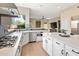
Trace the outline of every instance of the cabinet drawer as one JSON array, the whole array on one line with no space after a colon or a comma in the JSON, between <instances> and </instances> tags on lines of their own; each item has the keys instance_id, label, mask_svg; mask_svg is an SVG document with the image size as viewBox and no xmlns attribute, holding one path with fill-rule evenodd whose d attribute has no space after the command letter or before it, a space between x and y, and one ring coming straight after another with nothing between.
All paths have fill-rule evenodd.
<instances>
[{"instance_id":1,"label":"cabinet drawer","mask_svg":"<svg viewBox=\"0 0 79 59\"><path fill-rule=\"evenodd\" d=\"M55 40L53 40L56 45L59 45L64 46L64 44L59 41Z\"/></svg>"},{"instance_id":2,"label":"cabinet drawer","mask_svg":"<svg viewBox=\"0 0 79 59\"><path fill-rule=\"evenodd\" d=\"M48 36L48 33L43 33L43 36L46 37Z\"/></svg>"},{"instance_id":3,"label":"cabinet drawer","mask_svg":"<svg viewBox=\"0 0 79 59\"><path fill-rule=\"evenodd\" d=\"M71 47L66 45L66 54L67 52L69 56L79 56L79 50L75 48L73 48Z\"/></svg>"},{"instance_id":4,"label":"cabinet drawer","mask_svg":"<svg viewBox=\"0 0 79 59\"><path fill-rule=\"evenodd\" d=\"M64 48L64 44L55 39L53 41L53 56L64 56L64 52L65 52Z\"/></svg>"}]
</instances>

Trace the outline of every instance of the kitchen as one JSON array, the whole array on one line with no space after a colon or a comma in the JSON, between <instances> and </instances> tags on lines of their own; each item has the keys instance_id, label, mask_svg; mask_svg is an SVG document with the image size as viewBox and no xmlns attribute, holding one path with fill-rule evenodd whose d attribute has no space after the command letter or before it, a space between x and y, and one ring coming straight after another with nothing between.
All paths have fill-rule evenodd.
<instances>
[{"instance_id":1,"label":"kitchen","mask_svg":"<svg viewBox=\"0 0 79 59\"><path fill-rule=\"evenodd\" d=\"M78 22L79 16L78 16L79 14L79 4L71 3L64 4L60 3L58 4L57 2L56 4L50 3L44 3L46 4L40 3L36 4L28 3L23 4L19 3L4 3L0 5L1 6L0 9L0 49L1 47L0 52L0 56L75 56L79 56L79 45L78 41L79 42L78 38L79 38L78 28L79 20ZM28 44L38 44L33 46L37 47L36 46L42 45L42 46L38 48L38 50L34 52L30 50L34 48L35 47L31 47L32 45L31 46ZM52 8L55 8L55 9L54 9L53 9L53 13L56 12L58 12L55 16L53 15L55 14L50 14L52 10L49 11L49 7L50 8L52 7L50 6L54 6ZM40 10L41 12L40 13L41 16L39 17L38 18L39 14L38 16L39 13L37 13L39 11ZM49 15L51 16L51 15L55 17L51 19L48 15ZM45 12L44 11L49 13L47 16L46 13L42 14L41 13ZM41 48L42 52L39 51ZM39 10L38 11L37 11L36 11L34 9ZM35 12L36 12L37 14L35 16ZM30 16L30 13L33 13L33 15L31 14ZM30 9L33 8L33 9L33 11ZM46 11L45 10L44 8L46 8ZM44 53L45 55L41 54ZM24 47L26 49L23 49ZM32 54L33 55L29 54L32 53ZM33 54L33 53L37 53L35 54ZM58 6L60 5L61 7ZM56 7L57 9L56 11ZM36 47L35 49L37 49ZM61 8L62 7L64 8ZM23 50L23 53L22 51Z\"/></svg>"}]
</instances>

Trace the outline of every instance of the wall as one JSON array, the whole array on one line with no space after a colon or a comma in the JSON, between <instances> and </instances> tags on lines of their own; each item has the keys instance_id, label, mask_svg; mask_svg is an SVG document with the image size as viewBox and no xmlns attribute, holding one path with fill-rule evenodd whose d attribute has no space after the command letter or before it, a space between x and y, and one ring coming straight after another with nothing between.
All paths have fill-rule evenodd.
<instances>
[{"instance_id":1,"label":"wall","mask_svg":"<svg viewBox=\"0 0 79 59\"><path fill-rule=\"evenodd\" d=\"M29 8L17 6L17 8L19 12L20 15L24 15L25 17L25 23L27 29L29 26L29 16L30 18L29 13Z\"/></svg>"},{"instance_id":2,"label":"wall","mask_svg":"<svg viewBox=\"0 0 79 59\"><path fill-rule=\"evenodd\" d=\"M76 8L77 5L73 6L61 12L61 17L60 15L61 21L61 29L63 29L67 30L67 33L70 34L71 32L71 17L74 16L79 16L79 8Z\"/></svg>"}]
</instances>

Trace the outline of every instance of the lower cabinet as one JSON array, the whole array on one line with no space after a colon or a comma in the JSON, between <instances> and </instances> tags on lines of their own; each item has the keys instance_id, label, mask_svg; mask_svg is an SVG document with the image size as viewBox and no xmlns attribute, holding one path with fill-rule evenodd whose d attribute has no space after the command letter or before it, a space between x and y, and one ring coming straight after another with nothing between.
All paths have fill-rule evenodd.
<instances>
[{"instance_id":1,"label":"lower cabinet","mask_svg":"<svg viewBox=\"0 0 79 59\"><path fill-rule=\"evenodd\" d=\"M42 37L43 39L43 48L46 52L47 50L47 42L46 37Z\"/></svg>"},{"instance_id":2,"label":"lower cabinet","mask_svg":"<svg viewBox=\"0 0 79 59\"><path fill-rule=\"evenodd\" d=\"M48 55L52 56L52 39L51 38L43 37L43 48L48 54Z\"/></svg>"},{"instance_id":3,"label":"lower cabinet","mask_svg":"<svg viewBox=\"0 0 79 59\"><path fill-rule=\"evenodd\" d=\"M20 56L21 54L22 47L18 46L16 53L16 56Z\"/></svg>"},{"instance_id":4,"label":"lower cabinet","mask_svg":"<svg viewBox=\"0 0 79 59\"><path fill-rule=\"evenodd\" d=\"M37 37L37 32L30 32L29 35L30 42L36 41Z\"/></svg>"},{"instance_id":5,"label":"lower cabinet","mask_svg":"<svg viewBox=\"0 0 79 59\"><path fill-rule=\"evenodd\" d=\"M48 43L47 46L47 51L50 56L52 56L53 52L52 54L52 38L47 38Z\"/></svg>"},{"instance_id":6,"label":"lower cabinet","mask_svg":"<svg viewBox=\"0 0 79 59\"><path fill-rule=\"evenodd\" d=\"M75 48L64 43L58 40L61 40L55 37L53 37L49 38L51 37L46 35L48 34L43 34L43 38L42 36L43 40L43 49L47 52L49 56L79 56L79 49Z\"/></svg>"},{"instance_id":7,"label":"lower cabinet","mask_svg":"<svg viewBox=\"0 0 79 59\"><path fill-rule=\"evenodd\" d=\"M64 56L65 54L65 49L64 51L65 47L64 49L64 44L56 40L53 40L53 47L52 45L53 49L52 53L53 51L53 56Z\"/></svg>"},{"instance_id":8,"label":"lower cabinet","mask_svg":"<svg viewBox=\"0 0 79 59\"><path fill-rule=\"evenodd\" d=\"M29 41L29 33L28 32L24 32L22 33L21 44L22 46L28 43Z\"/></svg>"},{"instance_id":9,"label":"lower cabinet","mask_svg":"<svg viewBox=\"0 0 79 59\"><path fill-rule=\"evenodd\" d=\"M20 56L21 54L22 46L28 43L29 41L29 33L27 32L23 32L22 35L21 39L19 43L19 45L16 52L16 56Z\"/></svg>"},{"instance_id":10,"label":"lower cabinet","mask_svg":"<svg viewBox=\"0 0 79 59\"><path fill-rule=\"evenodd\" d=\"M62 43L59 41L58 42L55 38L55 40L53 40L53 56L79 56L79 50L75 48L72 48L72 47Z\"/></svg>"},{"instance_id":11,"label":"lower cabinet","mask_svg":"<svg viewBox=\"0 0 79 59\"><path fill-rule=\"evenodd\" d=\"M36 41L38 42L42 42L42 36L37 36Z\"/></svg>"},{"instance_id":12,"label":"lower cabinet","mask_svg":"<svg viewBox=\"0 0 79 59\"><path fill-rule=\"evenodd\" d=\"M79 50L66 45L65 48L65 55L68 56L79 56Z\"/></svg>"}]
</instances>

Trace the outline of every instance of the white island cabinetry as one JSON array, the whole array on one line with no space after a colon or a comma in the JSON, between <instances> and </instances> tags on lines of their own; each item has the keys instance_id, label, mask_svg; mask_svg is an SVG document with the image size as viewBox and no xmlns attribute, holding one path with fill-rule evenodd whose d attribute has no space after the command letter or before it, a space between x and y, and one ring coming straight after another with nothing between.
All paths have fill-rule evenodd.
<instances>
[{"instance_id":1,"label":"white island cabinetry","mask_svg":"<svg viewBox=\"0 0 79 59\"><path fill-rule=\"evenodd\" d=\"M64 44L60 42L55 39L53 41L53 47L52 45L53 49L53 53L52 51L53 55L54 56L64 56L65 55L64 52L65 52L64 48Z\"/></svg>"},{"instance_id":2,"label":"white island cabinetry","mask_svg":"<svg viewBox=\"0 0 79 59\"><path fill-rule=\"evenodd\" d=\"M58 35L61 33L51 33L51 35L48 34L50 33L43 33L43 49L49 54L47 55L58 56L79 56L79 35L72 35L69 37L62 37ZM51 38L51 39L48 38L52 37Z\"/></svg>"},{"instance_id":3,"label":"white island cabinetry","mask_svg":"<svg viewBox=\"0 0 79 59\"><path fill-rule=\"evenodd\" d=\"M66 50L65 48L66 52L66 56L79 56L79 49L73 48L67 45L65 46Z\"/></svg>"},{"instance_id":4,"label":"white island cabinetry","mask_svg":"<svg viewBox=\"0 0 79 59\"><path fill-rule=\"evenodd\" d=\"M42 39L43 37L43 48L48 54L48 55L52 56L52 38L47 36L49 34L45 34L44 32Z\"/></svg>"}]
</instances>

